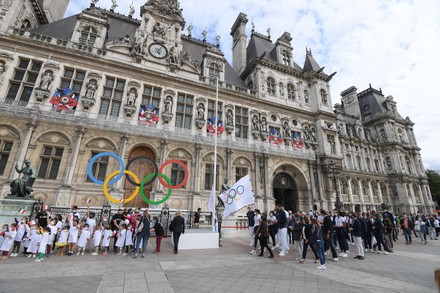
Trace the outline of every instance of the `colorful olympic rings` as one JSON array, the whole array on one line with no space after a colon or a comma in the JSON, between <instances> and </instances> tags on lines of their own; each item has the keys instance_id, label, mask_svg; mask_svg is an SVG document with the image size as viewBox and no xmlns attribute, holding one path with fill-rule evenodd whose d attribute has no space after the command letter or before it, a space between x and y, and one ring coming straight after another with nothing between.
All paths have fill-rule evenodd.
<instances>
[{"instance_id":1,"label":"colorful olympic rings","mask_svg":"<svg viewBox=\"0 0 440 293\"><path fill-rule=\"evenodd\" d=\"M244 192L244 187L242 184L235 189L231 189L225 194L226 196L225 204L231 205L233 203L234 199L237 201L241 200L241 196ZM240 197L237 197L238 194Z\"/></svg>"},{"instance_id":2,"label":"colorful olympic rings","mask_svg":"<svg viewBox=\"0 0 440 293\"><path fill-rule=\"evenodd\" d=\"M121 201L115 199L109 194L108 189L109 179L116 175L119 171L116 171L112 173L105 179L103 186L104 195L105 195L108 200L114 203L121 203ZM135 198L139 191L139 187L137 185L132 195L128 198L123 201L127 203L129 202ZM135 179L136 183L139 184L139 180L137 176L132 172L127 170L125 170L122 172L131 176Z\"/></svg>"},{"instance_id":3,"label":"colorful olympic rings","mask_svg":"<svg viewBox=\"0 0 440 293\"><path fill-rule=\"evenodd\" d=\"M96 159L106 156L110 156L118 160L118 161L120 165L120 170L118 175L107 183L112 184L121 179L124 173L124 169L125 169L123 161L121 157L114 153L108 152L102 152L92 157L87 166L87 172L89 177L93 182L97 184L102 185L104 184L104 182L97 179L93 174L92 168L94 163Z\"/></svg>"},{"instance_id":4,"label":"colorful olympic rings","mask_svg":"<svg viewBox=\"0 0 440 293\"><path fill-rule=\"evenodd\" d=\"M181 161L174 159L166 161L164 163L159 170L155 161L147 157L136 157L130 160L127 165L127 169L125 169L124 163L121 157L114 153L108 152L103 152L92 157L87 166L87 172L89 177L94 183L102 185L104 194L108 200L114 203L130 202L135 198L139 191L143 200L148 203L154 205L161 204L170 198L173 189L177 189L184 186L189 178L188 167ZM93 165L97 158L104 157L105 156L111 156L118 160L121 169L112 173L103 181L98 180L93 174ZM114 199L108 192L108 185L112 184L121 179L124 174L127 174L127 180L136 187L134 192L128 198L123 200L124 201ZM156 202L151 200L144 194L143 189L146 185L150 185L157 177L163 186L169 189L166 197ZM183 181L179 184L175 186L171 186L171 180L164 174L162 172L166 165L171 164L172 162L183 167L185 174ZM154 173L147 175L139 184L139 178L132 172L128 170L132 163L140 159L147 160L153 167ZM115 176L117 176L111 180L109 179ZM134 181L131 179L134 178Z\"/></svg>"},{"instance_id":5,"label":"colorful olympic rings","mask_svg":"<svg viewBox=\"0 0 440 293\"><path fill-rule=\"evenodd\" d=\"M165 166L171 163L175 163L183 167L185 174L184 180L179 184L175 186L171 186L168 184L159 176L159 180L163 186L172 189L176 189L181 187L185 185L188 179L189 174L188 171L188 167L181 161L174 159L166 161L161 167L160 166L159 172L161 175Z\"/></svg>"},{"instance_id":6,"label":"colorful olympic rings","mask_svg":"<svg viewBox=\"0 0 440 293\"><path fill-rule=\"evenodd\" d=\"M155 174L150 174L145 177L140 185L140 194L144 201L152 205L156 205L161 204L168 200L170 197L172 193L173 188L169 188L168 191L167 195L161 200L157 201L153 201L151 200L144 194L143 189L146 184L145 182L151 178ZM168 183L169 184L171 184L171 180L165 175L161 173L158 174L159 178L163 177Z\"/></svg>"},{"instance_id":7,"label":"colorful olympic rings","mask_svg":"<svg viewBox=\"0 0 440 293\"><path fill-rule=\"evenodd\" d=\"M130 170L129 169L132 164L133 163L138 160L145 160L149 162L153 167L153 172L154 172L152 177L150 177L150 181L146 182L145 185L149 185L157 178L158 174L158 168L156 162L149 158L144 156L140 156L142 157L136 157L130 160L128 164L127 165L126 170ZM129 182L135 186L140 186L139 182L136 184L128 175L127 179Z\"/></svg>"}]
</instances>

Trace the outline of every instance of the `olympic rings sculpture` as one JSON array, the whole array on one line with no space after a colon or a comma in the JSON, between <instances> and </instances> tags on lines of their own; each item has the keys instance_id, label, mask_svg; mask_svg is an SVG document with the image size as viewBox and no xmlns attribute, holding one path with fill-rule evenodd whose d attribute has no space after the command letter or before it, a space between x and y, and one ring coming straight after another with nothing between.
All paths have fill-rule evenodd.
<instances>
[{"instance_id":1,"label":"olympic rings sculpture","mask_svg":"<svg viewBox=\"0 0 440 293\"><path fill-rule=\"evenodd\" d=\"M244 187L243 185L239 185L236 189L230 189L226 194L225 192L226 198L225 203L229 205L230 205L233 203L234 199L238 202L241 198L241 196L244 192ZM236 196L239 195L239 197Z\"/></svg>"},{"instance_id":2,"label":"olympic rings sculpture","mask_svg":"<svg viewBox=\"0 0 440 293\"><path fill-rule=\"evenodd\" d=\"M136 157L129 161L126 168L122 158L116 154L111 152L102 152L92 157L87 166L87 173L90 179L95 183L103 186L103 190L104 194L109 201L115 203L127 203L133 200L139 192L145 202L152 205L162 204L170 198L173 189L177 189L183 187L186 183L189 177L188 168L185 163L179 160L173 159L164 162L164 164L159 168L154 160L144 156ZM94 163L98 158L109 156L114 158L120 163L120 169L109 174L104 181L98 180L94 175L92 170ZM124 174L127 174L127 180L136 187L133 193L127 198L121 201L114 198L108 193L108 185L116 182L121 179ZM168 189L167 195L162 199L158 201L153 201L148 198L143 191L144 187L153 183L156 178L158 177L161 184ZM184 169L185 175L183 181L179 184L173 187L171 180L166 175L162 173L164 169L167 165L173 163L178 164ZM139 178L132 172L128 170L131 165L138 160L145 160L153 166L153 173L149 174L140 182Z\"/></svg>"}]
</instances>

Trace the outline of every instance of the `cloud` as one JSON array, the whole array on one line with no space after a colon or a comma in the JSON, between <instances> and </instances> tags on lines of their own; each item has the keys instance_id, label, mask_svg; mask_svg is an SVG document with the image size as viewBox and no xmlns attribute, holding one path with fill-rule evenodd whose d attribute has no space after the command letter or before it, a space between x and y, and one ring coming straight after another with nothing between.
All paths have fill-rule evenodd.
<instances>
[{"instance_id":1,"label":"cloud","mask_svg":"<svg viewBox=\"0 0 440 293\"><path fill-rule=\"evenodd\" d=\"M440 120L436 106L440 106L437 71L440 66L438 55L440 48L440 1L434 0L415 1L405 0L391 0L387 1L375 0L364 1L352 0L324 1L296 0L258 0L222 1L202 0L180 0L187 26L193 24L193 37L202 38L201 32L208 27L208 41L215 42L216 35L221 35L221 47L228 61L232 63L230 29L240 11L246 13L249 19L247 30L249 36L253 20L256 31L267 34L266 30L270 26L272 39L276 40L285 31L292 33L295 62L302 66L305 58L305 47L311 47L315 58L327 73L338 72L331 82L331 93L333 103L339 102L341 91L353 85L361 91L367 88L370 82L374 88L382 88L385 96L392 95L397 102L398 110L403 117L409 116L415 124L415 134L419 145L422 149L422 155L425 166L434 169L440 169L440 158L435 151L440 142L437 134ZM74 14L89 6L90 1L70 1L67 14ZM118 1L116 12L128 14L130 1ZM100 0L96 6L109 9L111 5L111 0ZM139 17L139 7L147 2L137 0L133 2L136 9L135 17Z\"/></svg>"}]
</instances>

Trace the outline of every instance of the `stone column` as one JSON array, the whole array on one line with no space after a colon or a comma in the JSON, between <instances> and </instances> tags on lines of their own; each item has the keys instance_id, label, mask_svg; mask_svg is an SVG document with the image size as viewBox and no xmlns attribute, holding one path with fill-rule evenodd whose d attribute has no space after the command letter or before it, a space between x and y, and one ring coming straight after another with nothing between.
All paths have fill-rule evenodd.
<instances>
[{"instance_id":1,"label":"stone column","mask_svg":"<svg viewBox=\"0 0 440 293\"><path fill-rule=\"evenodd\" d=\"M255 166L254 171L254 180L253 184L254 188L254 194L255 198L258 198L259 196L259 192L261 187L260 182L260 176L261 178L260 170L260 166L261 162L260 161L261 157L260 154L255 152L254 155L254 162Z\"/></svg>"},{"instance_id":2,"label":"stone column","mask_svg":"<svg viewBox=\"0 0 440 293\"><path fill-rule=\"evenodd\" d=\"M201 157L201 151L202 147L200 144L196 143L195 146L195 159L193 162L194 170L193 175L194 173L193 187L193 191L198 193L200 190L200 179L202 176L202 174L200 174L201 166L201 160L200 155ZM219 171L220 170L217 170L217 174ZM216 180L216 178L213 179ZM195 163L195 167L194 165Z\"/></svg>"},{"instance_id":3,"label":"stone column","mask_svg":"<svg viewBox=\"0 0 440 293\"><path fill-rule=\"evenodd\" d=\"M168 142L166 139L162 139L160 142L159 162L158 167L159 169L161 165L162 166L165 161L166 145L167 147ZM162 192L162 186L159 180L156 180L155 186L156 184L155 191L156 189L155 193L159 191L160 192ZM156 161L157 163L157 160Z\"/></svg>"},{"instance_id":4,"label":"stone column","mask_svg":"<svg viewBox=\"0 0 440 293\"><path fill-rule=\"evenodd\" d=\"M358 191L359 200L361 204L363 210L365 210L365 203L363 195L362 184L361 180L358 178L357 177L357 182L358 186L357 189L359 192Z\"/></svg>"},{"instance_id":5,"label":"stone column","mask_svg":"<svg viewBox=\"0 0 440 293\"><path fill-rule=\"evenodd\" d=\"M84 129L85 128L81 127L76 129L76 138L73 145L71 157L69 163L68 169L64 180L64 185L69 186L71 185L73 180L73 176L74 176L79 153L83 136L84 132Z\"/></svg>"},{"instance_id":6,"label":"stone column","mask_svg":"<svg viewBox=\"0 0 440 293\"><path fill-rule=\"evenodd\" d=\"M228 147L226 151L227 157L227 179L230 180L232 179L232 153L233 153L232 149ZM230 182L229 184L231 184Z\"/></svg>"},{"instance_id":7,"label":"stone column","mask_svg":"<svg viewBox=\"0 0 440 293\"><path fill-rule=\"evenodd\" d=\"M371 183L371 181L367 181L368 186L368 190L370 201L371 206L373 206L375 204L374 199L373 191Z\"/></svg>"},{"instance_id":8,"label":"stone column","mask_svg":"<svg viewBox=\"0 0 440 293\"><path fill-rule=\"evenodd\" d=\"M125 164L125 155L128 139L129 138L127 134L126 133L122 133L120 137L119 151L118 154L122 159L124 162ZM124 191L122 190L123 188L124 181L122 178L116 182L115 185L116 189L120 190L123 194ZM140 180L142 180L141 178Z\"/></svg>"},{"instance_id":9,"label":"stone column","mask_svg":"<svg viewBox=\"0 0 440 293\"><path fill-rule=\"evenodd\" d=\"M378 196L380 203L384 203L383 196L380 184L381 183L377 182ZM390 204L392 203L387 203Z\"/></svg>"},{"instance_id":10,"label":"stone column","mask_svg":"<svg viewBox=\"0 0 440 293\"><path fill-rule=\"evenodd\" d=\"M267 211L268 209L267 202L269 194L269 174L268 163L269 155L267 154L263 154L264 168L264 176L263 180L264 184L263 206L264 210Z\"/></svg>"},{"instance_id":11,"label":"stone column","mask_svg":"<svg viewBox=\"0 0 440 293\"><path fill-rule=\"evenodd\" d=\"M34 131L37 126L35 120L31 120L33 121L27 123L26 126L28 127L24 138L21 145L16 162L20 169L26 157L27 151ZM12 180L18 177L18 173L14 170L16 169L14 167L10 175L10 180Z\"/></svg>"},{"instance_id":12,"label":"stone column","mask_svg":"<svg viewBox=\"0 0 440 293\"><path fill-rule=\"evenodd\" d=\"M311 187L309 190L309 199L310 197L312 204L312 208L315 201L315 200L319 200L315 197L316 195L316 187L315 182L314 167L314 163L313 161L309 161L308 163L309 167L309 171L310 183Z\"/></svg>"}]
</instances>

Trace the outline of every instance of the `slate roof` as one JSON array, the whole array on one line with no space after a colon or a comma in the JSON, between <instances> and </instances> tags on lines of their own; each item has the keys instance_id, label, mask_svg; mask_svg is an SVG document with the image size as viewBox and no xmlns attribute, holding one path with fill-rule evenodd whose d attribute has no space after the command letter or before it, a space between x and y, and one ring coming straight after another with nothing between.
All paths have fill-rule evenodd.
<instances>
[{"instance_id":1,"label":"slate roof","mask_svg":"<svg viewBox=\"0 0 440 293\"><path fill-rule=\"evenodd\" d=\"M131 19L126 16L103 9L95 8L101 13L107 16L109 25L107 36L106 43L124 38L127 34L134 40L135 33L140 23L140 21L136 19ZM30 32L68 41L72 36L79 14L77 14L30 30ZM200 40L182 35L183 52L188 52L192 60L197 62L200 66L203 60L203 55L208 47L213 45L208 43L204 43ZM227 61L225 61L225 80L227 84L244 88L248 88L245 84ZM84 10L88 11L89 9Z\"/></svg>"},{"instance_id":2,"label":"slate roof","mask_svg":"<svg viewBox=\"0 0 440 293\"><path fill-rule=\"evenodd\" d=\"M321 70L322 67L318 65L318 64L314 58L313 57L311 53L307 53L303 69L304 69L305 72L315 71L316 72L320 70Z\"/></svg>"},{"instance_id":3,"label":"slate roof","mask_svg":"<svg viewBox=\"0 0 440 293\"><path fill-rule=\"evenodd\" d=\"M377 114L383 114L389 111L388 110L385 105L386 99L382 93L382 92L371 87L359 93L358 94L358 98L361 114L364 118L367 114L373 116ZM403 120L403 117L398 113L396 108L397 117Z\"/></svg>"}]
</instances>

